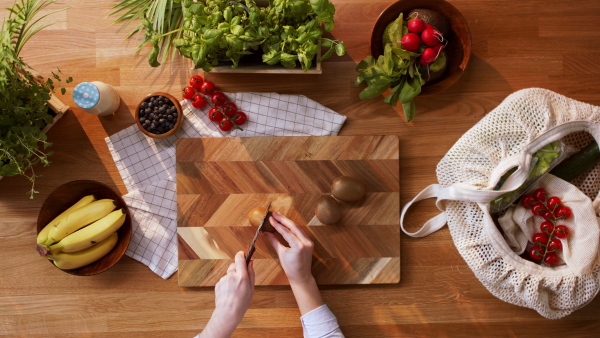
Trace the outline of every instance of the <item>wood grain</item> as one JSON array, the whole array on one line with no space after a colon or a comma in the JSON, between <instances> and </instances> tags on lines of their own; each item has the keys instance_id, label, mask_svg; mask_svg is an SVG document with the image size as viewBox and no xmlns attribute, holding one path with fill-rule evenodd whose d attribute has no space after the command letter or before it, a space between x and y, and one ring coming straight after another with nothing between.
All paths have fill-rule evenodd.
<instances>
[{"instance_id":1,"label":"wood grain","mask_svg":"<svg viewBox=\"0 0 600 338\"><path fill-rule=\"evenodd\" d=\"M257 230L247 219L248 213L257 206L265 206L272 201L271 210L283 213L301 227L315 245L313 257L312 273L318 284L367 284L398 283L400 279L399 188L399 146L397 136L347 136L179 139L177 143L176 161L177 185L179 261L178 283L181 287L213 286L220 280L238 251L245 250ZM339 202L343 218L335 225L325 225L316 218L314 211L318 197L330 193L333 180L341 175L359 178L367 187L366 196L357 202ZM259 235L254 256L257 285L287 285L288 281L278 261L277 252Z\"/></svg>"},{"instance_id":2,"label":"wood grain","mask_svg":"<svg viewBox=\"0 0 600 338\"><path fill-rule=\"evenodd\" d=\"M176 276L164 281L142 264L127 257L102 274L89 277L70 276L50 265L34 251L37 215L45 198L59 185L75 179L99 180L124 195L127 191L108 150L104 138L134 124L133 114L139 101L152 92L161 91L177 96L194 71L179 59L154 69L147 64L148 47L135 56L136 40L124 41L124 35L107 15L115 1L103 0L92 1L62 0L68 10L57 15L59 23L33 37L24 48L21 56L39 73L47 76L58 68L74 79L60 99L72 108L47 132L52 145L49 167L37 166L36 198L29 200L30 182L20 177L4 177L0 184L0 337L193 337L205 326L214 308L214 288L179 288ZM462 77L444 92L416 99L416 117L411 125L404 122L402 110L389 107L379 98L363 102L357 97L362 88L354 88L355 66L370 53L370 37L376 18L394 0L332 0L336 7L336 24L331 36L345 42L348 55L325 60L321 75L231 74L205 74L224 91L255 91L305 95L348 117L340 135L397 135L400 140L400 204L405 204L428 185L437 182L435 167L455 141L511 93L527 87L542 87L591 104L600 105L600 29L600 5L599 1L518 0L448 0L467 20L472 36L472 56ZM420 240L401 235L401 283L388 285L341 285L321 287L323 299L334 312L347 337L522 337L539 336L562 337L592 337L600 330L600 302L599 298L564 319L548 321L532 310L501 302L481 285L457 251L447 228ZM300 313L288 286L260 286L255 289L253 300L234 337L302 337ZM76 107L70 95L75 85L85 81L101 81L114 85L123 102L116 115L98 118ZM439 211L431 200L420 202L405 220L409 230L414 230ZM0 9L11 5L13 0L0 0Z\"/></svg>"}]
</instances>

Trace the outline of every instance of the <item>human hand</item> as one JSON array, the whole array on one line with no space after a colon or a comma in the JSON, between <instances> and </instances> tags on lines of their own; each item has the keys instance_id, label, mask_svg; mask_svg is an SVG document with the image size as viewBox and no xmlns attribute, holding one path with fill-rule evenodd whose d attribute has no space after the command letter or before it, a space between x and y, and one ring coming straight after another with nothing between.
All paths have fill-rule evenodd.
<instances>
[{"instance_id":1,"label":"human hand","mask_svg":"<svg viewBox=\"0 0 600 338\"><path fill-rule=\"evenodd\" d=\"M240 251L235 255L235 262L230 265L225 276L223 276L215 286L215 309L209 322L200 337L229 337L233 332L242 319L251 302L254 291L255 275L252 261L246 266L244 253Z\"/></svg>"},{"instance_id":2,"label":"human hand","mask_svg":"<svg viewBox=\"0 0 600 338\"><path fill-rule=\"evenodd\" d=\"M311 266L314 244L308 237L301 228L300 228L292 221L279 213L273 213L269 220L271 224L282 236L288 242L289 247L284 246L272 233L265 232L264 235L278 254L282 267L288 278L291 284L299 283L303 283L312 279Z\"/></svg>"}]
</instances>

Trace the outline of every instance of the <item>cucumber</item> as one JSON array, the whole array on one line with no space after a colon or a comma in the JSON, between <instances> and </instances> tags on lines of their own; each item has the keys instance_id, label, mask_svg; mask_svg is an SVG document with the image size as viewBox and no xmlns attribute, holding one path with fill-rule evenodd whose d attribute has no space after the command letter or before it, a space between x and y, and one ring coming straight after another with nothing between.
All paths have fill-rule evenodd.
<instances>
[{"instance_id":1,"label":"cucumber","mask_svg":"<svg viewBox=\"0 0 600 338\"><path fill-rule=\"evenodd\" d=\"M582 149L568 158L564 160L550 171L550 173L564 180L569 182L576 178L587 170L589 169L600 161L600 150L596 141L593 141Z\"/></svg>"}]
</instances>

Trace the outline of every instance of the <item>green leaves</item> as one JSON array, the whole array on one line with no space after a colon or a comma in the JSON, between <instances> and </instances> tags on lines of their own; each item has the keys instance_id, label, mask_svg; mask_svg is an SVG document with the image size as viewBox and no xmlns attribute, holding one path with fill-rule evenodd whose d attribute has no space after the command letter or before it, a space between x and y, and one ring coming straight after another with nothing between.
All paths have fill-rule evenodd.
<instances>
[{"instance_id":1,"label":"green leaves","mask_svg":"<svg viewBox=\"0 0 600 338\"><path fill-rule=\"evenodd\" d=\"M36 178L33 168L37 163L49 164L48 157L52 152L45 153L41 150L51 146L42 130L47 124L52 123L53 117L49 115L47 102L56 85L60 85L62 72L59 70L46 79L40 76L36 77L31 74L29 66L18 57L19 53L24 45L31 37L42 29L49 26L55 22L41 24L40 20L64 9L60 9L52 11L45 10L47 6L54 4L55 0L17 0L11 8L7 8L9 15L3 22L0 31L0 176L23 175L32 182L32 188L29 192L31 199L36 192L33 186ZM69 76L65 82L69 83L74 80ZM42 10L47 14L39 15ZM65 88L61 88L61 92L66 92Z\"/></svg>"},{"instance_id":2,"label":"green leaves","mask_svg":"<svg viewBox=\"0 0 600 338\"><path fill-rule=\"evenodd\" d=\"M362 100L375 98L391 88L390 93L383 101L388 104L394 106L401 102L407 123L414 118L415 110L414 98L419 95L425 82L418 70L416 60L420 53L409 52L401 48L398 42L407 30L401 13L398 18L387 26L383 34L384 54L379 56L377 60L369 56L359 63L356 70L359 74L355 82L355 86L366 85L359 95Z\"/></svg>"}]
</instances>

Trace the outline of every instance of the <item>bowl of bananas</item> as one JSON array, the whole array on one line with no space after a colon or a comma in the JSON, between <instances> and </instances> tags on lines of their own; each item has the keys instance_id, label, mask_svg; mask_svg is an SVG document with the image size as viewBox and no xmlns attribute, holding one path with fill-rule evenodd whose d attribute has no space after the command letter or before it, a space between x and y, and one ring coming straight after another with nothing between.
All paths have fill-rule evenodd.
<instances>
[{"instance_id":1,"label":"bowl of bananas","mask_svg":"<svg viewBox=\"0 0 600 338\"><path fill-rule=\"evenodd\" d=\"M42 206L38 215L37 226L37 251L52 264L61 270L74 275L83 276L89 276L98 274L107 270L117 263L124 254L130 242L132 230L131 216L125 203L121 197L109 187L102 183L90 180L77 180L61 185L48 195Z\"/></svg>"}]
</instances>

